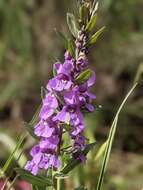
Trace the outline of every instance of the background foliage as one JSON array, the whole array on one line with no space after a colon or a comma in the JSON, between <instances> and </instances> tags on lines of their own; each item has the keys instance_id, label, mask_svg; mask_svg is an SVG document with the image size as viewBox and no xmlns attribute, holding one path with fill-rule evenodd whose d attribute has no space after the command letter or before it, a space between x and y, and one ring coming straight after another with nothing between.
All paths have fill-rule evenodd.
<instances>
[{"instance_id":1,"label":"background foliage","mask_svg":"<svg viewBox=\"0 0 143 190\"><path fill-rule=\"evenodd\" d=\"M40 95L41 86L45 85L52 74L52 64L58 59L63 60L64 47L55 31L61 31L68 32L66 21L66 11L76 11L76 0L14 0L0 0L0 95L0 133L8 135L15 140L19 135L25 131L23 121L28 122L32 117L41 100ZM142 0L100 0L98 19L98 27L106 25L106 29L103 36L98 40L95 48L90 55L90 67L96 70L97 78L96 86L94 90L97 96L97 105L103 106L90 116L86 115L87 131L88 136L98 141L98 145L104 142L107 136L111 122L117 108L133 81L137 69L143 58L143 18L143 4ZM142 97L143 93L142 82L132 97L131 97L123 111L119 120L119 126L116 137L107 175L105 179L105 189L136 190L143 188L142 179L142 172L143 168L142 161L143 144L142 135L143 131L142 127L143 103ZM72 175L72 181L66 180L65 185L67 189L72 189L74 185L85 184L90 189L94 188L99 173L100 159L95 163L95 156L96 150L89 155L89 159L86 167L80 166ZM0 142L0 146L3 153L0 156L0 165L2 167L9 154L9 150L5 148L5 145ZM27 142L24 148L25 154L34 142L32 138L28 137ZM23 183L21 188L25 189Z\"/></svg>"}]
</instances>

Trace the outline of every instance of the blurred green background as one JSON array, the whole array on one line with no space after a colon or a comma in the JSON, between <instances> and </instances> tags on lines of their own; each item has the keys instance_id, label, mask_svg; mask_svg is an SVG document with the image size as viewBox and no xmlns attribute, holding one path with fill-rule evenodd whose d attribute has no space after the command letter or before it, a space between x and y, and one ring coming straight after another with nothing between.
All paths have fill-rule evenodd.
<instances>
[{"instance_id":1,"label":"blurred green background","mask_svg":"<svg viewBox=\"0 0 143 190\"><path fill-rule=\"evenodd\" d=\"M23 122L28 122L32 117L41 100L40 94L41 86L46 85L47 81L52 75L52 64L58 59L63 60L64 47L56 33L56 30L68 33L68 29L66 23L66 15L67 11L74 12L75 8L76 0L0 0L0 134L7 134L15 140L19 135L25 131ZM104 33L97 43L95 48L91 52L89 59L90 67L96 71L97 79L94 89L97 97L96 104L103 106L92 114L85 117L87 125L86 133L90 137L91 141L96 139L99 145L106 140L111 123L117 109L123 98L132 84L138 67L143 61L143 0L100 0L97 29L105 24L106 28ZM143 84L140 85L130 99L123 110L119 120L118 128L110 161L105 181L104 189L115 190L141 190L143 187L143 128ZM85 184L90 190L95 187L98 177L101 160L95 162L94 156L96 152L96 147L94 152L90 154L87 164L83 170L83 166L75 170L70 178L66 180L65 185L67 189L73 189L73 185ZM0 147L3 151L0 155L0 165L1 167L8 157L9 153L0 139ZM30 136L26 145L25 152L31 147L34 142Z\"/></svg>"}]
</instances>

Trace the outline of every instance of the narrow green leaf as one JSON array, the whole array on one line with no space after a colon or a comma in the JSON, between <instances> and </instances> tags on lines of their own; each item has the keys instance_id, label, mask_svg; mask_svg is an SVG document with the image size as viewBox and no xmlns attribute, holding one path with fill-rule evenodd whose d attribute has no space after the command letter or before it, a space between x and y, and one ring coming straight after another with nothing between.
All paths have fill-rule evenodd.
<instances>
[{"instance_id":1,"label":"narrow green leaf","mask_svg":"<svg viewBox=\"0 0 143 190\"><path fill-rule=\"evenodd\" d=\"M82 72L79 76L77 76L75 80L78 84L82 84L88 80L92 75L93 71L90 69L86 69L86 70Z\"/></svg>"},{"instance_id":2,"label":"narrow green leaf","mask_svg":"<svg viewBox=\"0 0 143 190\"><path fill-rule=\"evenodd\" d=\"M60 173L65 174L67 174L71 171L78 165L82 162L81 161L74 158L70 159L67 165L62 169ZM83 149L82 154L86 156L90 150L92 150L96 143L95 141L94 143L88 144L84 150Z\"/></svg>"},{"instance_id":3,"label":"narrow green leaf","mask_svg":"<svg viewBox=\"0 0 143 190\"><path fill-rule=\"evenodd\" d=\"M85 29L86 32L90 32L95 28L97 19L97 15L94 15L90 20L87 25Z\"/></svg>"},{"instance_id":4,"label":"narrow green leaf","mask_svg":"<svg viewBox=\"0 0 143 190\"><path fill-rule=\"evenodd\" d=\"M15 155L21 146L25 139L27 135L22 135L19 139L16 145L16 146L13 151L10 155L3 167L2 170L4 173L7 171L15 156Z\"/></svg>"},{"instance_id":5,"label":"narrow green leaf","mask_svg":"<svg viewBox=\"0 0 143 190\"><path fill-rule=\"evenodd\" d=\"M143 63L141 63L138 68L137 71L134 81L134 83L139 82L140 82L141 79L143 79Z\"/></svg>"},{"instance_id":6,"label":"narrow green leaf","mask_svg":"<svg viewBox=\"0 0 143 190\"><path fill-rule=\"evenodd\" d=\"M113 142L117 126L118 118L121 111L128 98L134 90L136 87L138 83L135 83L126 96L120 106L116 114L112 124L111 127L108 138L105 151L103 159L102 166L100 173L96 190L101 190L102 185L105 173L109 159L110 155Z\"/></svg>"},{"instance_id":7,"label":"narrow green leaf","mask_svg":"<svg viewBox=\"0 0 143 190\"><path fill-rule=\"evenodd\" d=\"M76 19L74 15L70 13L67 13L67 22L69 29L74 37L76 38L78 35L78 31Z\"/></svg>"},{"instance_id":8,"label":"narrow green leaf","mask_svg":"<svg viewBox=\"0 0 143 190\"><path fill-rule=\"evenodd\" d=\"M80 6L79 11L79 15L82 22L84 18L84 5Z\"/></svg>"},{"instance_id":9,"label":"narrow green leaf","mask_svg":"<svg viewBox=\"0 0 143 190\"><path fill-rule=\"evenodd\" d=\"M86 25L87 25L87 23L89 16L89 6L88 8L85 4L81 6L79 10L80 18L83 24Z\"/></svg>"},{"instance_id":10,"label":"narrow green leaf","mask_svg":"<svg viewBox=\"0 0 143 190\"><path fill-rule=\"evenodd\" d=\"M10 151L10 155L5 164L3 167L6 167L8 168L5 168L5 173L9 167L8 165L8 167L5 165L7 165L9 160L10 163L8 164L11 164L14 158L16 160L20 167L24 167L23 166L27 160L26 156L23 153L21 156L22 149L20 148L16 150L18 151L15 151L14 155L13 153L14 149L14 147L16 147L18 142L16 142L8 135L1 131L0 132L0 144L4 144L3 145L6 149L9 153ZM3 172L1 168L0 173L0 178L3 174L4 176L4 170ZM10 158L12 155L13 154L13 156L12 160L10 162Z\"/></svg>"},{"instance_id":11,"label":"narrow green leaf","mask_svg":"<svg viewBox=\"0 0 143 190\"><path fill-rule=\"evenodd\" d=\"M35 176L33 175L29 172L23 169L22 169L16 168L18 169L15 169L18 174L19 174L21 178L27 181L31 184L35 186L41 187L46 186L52 186L52 182L49 178L48 180L48 177L45 177L37 175Z\"/></svg>"},{"instance_id":12,"label":"narrow green leaf","mask_svg":"<svg viewBox=\"0 0 143 190\"><path fill-rule=\"evenodd\" d=\"M99 160L104 153L108 142L108 140L102 144L95 157L95 161Z\"/></svg>"},{"instance_id":13,"label":"narrow green leaf","mask_svg":"<svg viewBox=\"0 0 143 190\"><path fill-rule=\"evenodd\" d=\"M87 47L88 46L95 44L98 38L103 32L105 28L105 26L104 26L96 32L89 40L87 43Z\"/></svg>"}]
</instances>

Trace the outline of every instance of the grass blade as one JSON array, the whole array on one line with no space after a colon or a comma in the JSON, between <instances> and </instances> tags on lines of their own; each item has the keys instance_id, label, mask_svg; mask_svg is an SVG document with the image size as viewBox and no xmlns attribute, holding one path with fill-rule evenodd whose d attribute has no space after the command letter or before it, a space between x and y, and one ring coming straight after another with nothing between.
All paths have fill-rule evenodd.
<instances>
[{"instance_id":1,"label":"grass blade","mask_svg":"<svg viewBox=\"0 0 143 190\"><path fill-rule=\"evenodd\" d=\"M14 157L15 159L15 157L18 158L18 154L19 156L21 152L19 152L21 151L17 152L21 146L24 141L26 137L26 135L22 135L18 141L13 151L4 165L2 169L3 173L5 173L9 167ZM26 159L25 160L26 162Z\"/></svg>"},{"instance_id":2,"label":"grass blade","mask_svg":"<svg viewBox=\"0 0 143 190\"><path fill-rule=\"evenodd\" d=\"M106 170L110 155L113 142L117 126L118 118L119 115L122 109L128 98L134 90L136 87L138 83L135 83L130 90L124 99L119 108L116 114L112 124L111 127L107 141L108 142L106 146L104 155L103 159L102 166L100 173L96 190L101 190L102 185L104 177L104 175Z\"/></svg>"},{"instance_id":3,"label":"grass blade","mask_svg":"<svg viewBox=\"0 0 143 190\"><path fill-rule=\"evenodd\" d=\"M95 157L95 161L99 160L105 151L108 141L107 139L106 142L103 143L99 149Z\"/></svg>"}]
</instances>

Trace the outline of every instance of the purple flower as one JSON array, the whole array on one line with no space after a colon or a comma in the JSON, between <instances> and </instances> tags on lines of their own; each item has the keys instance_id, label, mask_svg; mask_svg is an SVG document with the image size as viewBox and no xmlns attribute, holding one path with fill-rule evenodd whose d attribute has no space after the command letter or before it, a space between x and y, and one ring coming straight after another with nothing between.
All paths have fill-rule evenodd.
<instances>
[{"instance_id":1,"label":"purple flower","mask_svg":"<svg viewBox=\"0 0 143 190\"><path fill-rule=\"evenodd\" d=\"M82 114L79 108L72 108L68 106L67 107L65 106L54 118L54 120L57 120L64 123L72 125L71 126L71 133L74 137L75 136L83 131L84 127L83 115Z\"/></svg>"},{"instance_id":2,"label":"purple flower","mask_svg":"<svg viewBox=\"0 0 143 190\"><path fill-rule=\"evenodd\" d=\"M42 154L41 152L38 153L33 155L33 159L30 161L28 161L25 167L25 169L29 171L34 175L36 175L38 173L39 169L39 164L41 160Z\"/></svg>"},{"instance_id":3,"label":"purple flower","mask_svg":"<svg viewBox=\"0 0 143 190\"><path fill-rule=\"evenodd\" d=\"M62 64L59 62L58 62L54 64L54 68L57 74L57 76L50 80L49 81L48 86L47 84L47 89L51 91L53 90L61 92L59 91L61 91L69 89L73 83L72 82L72 76L71 74L73 70L73 64L74 64L72 59L71 59L65 55L65 59L66 57L64 64Z\"/></svg>"},{"instance_id":4,"label":"purple flower","mask_svg":"<svg viewBox=\"0 0 143 190\"><path fill-rule=\"evenodd\" d=\"M45 138L41 139L41 140L39 145L41 149L46 149L55 150L56 149L59 142L59 136L57 135L53 136L52 136L48 138Z\"/></svg>"},{"instance_id":5,"label":"purple flower","mask_svg":"<svg viewBox=\"0 0 143 190\"><path fill-rule=\"evenodd\" d=\"M83 92L81 92L79 87L76 86L76 87L71 90L65 92L64 95L64 99L67 105L76 106L81 107L81 106L86 108L88 111L93 112L94 110L94 106L91 104L93 99L97 98L96 97L95 95L91 93L87 90L86 90Z\"/></svg>"},{"instance_id":6,"label":"purple flower","mask_svg":"<svg viewBox=\"0 0 143 190\"><path fill-rule=\"evenodd\" d=\"M72 136L76 136L77 135L83 131L85 127L85 126L81 123L75 126L73 126L71 133Z\"/></svg>"},{"instance_id":7,"label":"purple flower","mask_svg":"<svg viewBox=\"0 0 143 190\"><path fill-rule=\"evenodd\" d=\"M47 122L42 120L35 126L34 134L35 132L35 136L36 135L39 137L50 137L53 133L55 129L49 126Z\"/></svg>"},{"instance_id":8,"label":"purple flower","mask_svg":"<svg viewBox=\"0 0 143 190\"><path fill-rule=\"evenodd\" d=\"M71 72L73 71L73 64L72 60L65 60L64 64L59 63L55 63L54 66L55 71L56 69L57 74L63 74L69 76L71 76Z\"/></svg>"},{"instance_id":9,"label":"purple flower","mask_svg":"<svg viewBox=\"0 0 143 190\"><path fill-rule=\"evenodd\" d=\"M81 113L79 108L74 108L73 106L73 108L69 106L64 106L62 110L54 117L54 120L56 120L66 123L66 124L77 125L81 123L83 123L83 117L82 113Z\"/></svg>"},{"instance_id":10,"label":"purple flower","mask_svg":"<svg viewBox=\"0 0 143 190\"><path fill-rule=\"evenodd\" d=\"M76 126L84 123L83 115L80 110L78 106L75 110L70 113L70 121L71 125Z\"/></svg>"},{"instance_id":11,"label":"purple flower","mask_svg":"<svg viewBox=\"0 0 143 190\"><path fill-rule=\"evenodd\" d=\"M39 165L39 169L48 169L50 167L49 162L49 160L50 154L44 153L42 153L40 159L40 161L38 165Z\"/></svg>"},{"instance_id":12,"label":"purple flower","mask_svg":"<svg viewBox=\"0 0 143 190\"><path fill-rule=\"evenodd\" d=\"M49 118L49 117L53 115L53 114L57 108L58 106L58 102L55 96L53 95L55 94L49 93L48 93L45 98L44 98L42 107L40 113L40 115L39 115L41 119L45 120Z\"/></svg>"},{"instance_id":13,"label":"purple flower","mask_svg":"<svg viewBox=\"0 0 143 190\"><path fill-rule=\"evenodd\" d=\"M55 121L59 121L63 122L67 124L69 124L70 118L70 114L67 110L67 108L65 105L60 112L52 119Z\"/></svg>"},{"instance_id":14,"label":"purple flower","mask_svg":"<svg viewBox=\"0 0 143 190\"><path fill-rule=\"evenodd\" d=\"M37 165L32 161L28 161L25 166L25 169L32 173L34 175L36 175L37 174L39 170L38 165Z\"/></svg>"},{"instance_id":15,"label":"purple flower","mask_svg":"<svg viewBox=\"0 0 143 190\"><path fill-rule=\"evenodd\" d=\"M30 162L29 160L25 166L25 169L29 171L34 175L36 175L38 173L39 169L45 169L52 168L52 167L56 168L60 167L60 162L58 158L55 154L54 152L53 154L46 152L38 152L38 153L33 155L33 158Z\"/></svg>"},{"instance_id":16,"label":"purple flower","mask_svg":"<svg viewBox=\"0 0 143 190\"><path fill-rule=\"evenodd\" d=\"M52 168L52 167L56 168L60 167L60 162L58 158L55 154L50 154L45 153L41 154L39 158L40 158L39 164L39 168L41 169L45 169Z\"/></svg>"},{"instance_id":17,"label":"purple flower","mask_svg":"<svg viewBox=\"0 0 143 190\"><path fill-rule=\"evenodd\" d=\"M30 154L32 157L40 152L40 148L39 145L36 145L31 149Z\"/></svg>"},{"instance_id":18,"label":"purple flower","mask_svg":"<svg viewBox=\"0 0 143 190\"><path fill-rule=\"evenodd\" d=\"M43 154L43 153L40 152L38 153L33 156L33 160L32 160L37 166L39 164L42 158Z\"/></svg>"},{"instance_id":19,"label":"purple flower","mask_svg":"<svg viewBox=\"0 0 143 190\"><path fill-rule=\"evenodd\" d=\"M54 78L50 80L49 81L48 86L47 84L47 89L51 91L53 90L56 91L60 91L58 92L69 89L71 87L72 83L71 79L66 75L64 74L60 74Z\"/></svg>"},{"instance_id":20,"label":"purple flower","mask_svg":"<svg viewBox=\"0 0 143 190\"><path fill-rule=\"evenodd\" d=\"M79 103L79 99L78 94L79 96L78 92L78 88L76 87L71 90L65 92L64 95L64 99L67 105L78 105Z\"/></svg>"}]
</instances>

